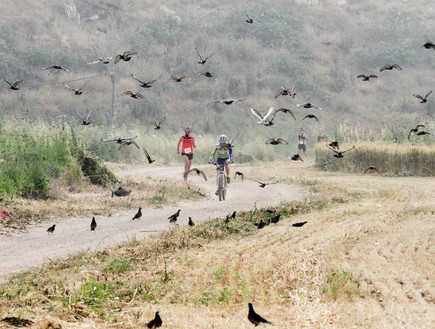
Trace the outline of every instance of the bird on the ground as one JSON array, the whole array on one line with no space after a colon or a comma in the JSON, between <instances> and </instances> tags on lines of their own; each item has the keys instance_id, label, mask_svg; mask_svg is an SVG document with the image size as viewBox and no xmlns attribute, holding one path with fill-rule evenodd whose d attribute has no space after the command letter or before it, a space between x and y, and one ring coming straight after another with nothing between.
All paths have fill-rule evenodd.
<instances>
[{"instance_id":1,"label":"bird on the ground","mask_svg":"<svg viewBox=\"0 0 435 329\"><path fill-rule=\"evenodd\" d=\"M274 224L278 223L279 219L280 221L281 215L282 214L278 214L269 219L269 222Z\"/></svg>"},{"instance_id":2,"label":"bird on the ground","mask_svg":"<svg viewBox=\"0 0 435 329\"><path fill-rule=\"evenodd\" d=\"M157 160L153 159L152 159L148 152L144 147L143 150L147 159L148 163L151 164Z\"/></svg>"},{"instance_id":3,"label":"bird on the ground","mask_svg":"<svg viewBox=\"0 0 435 329\"><path fill-rule=\"evenodd\" d=\"M181 82L183 80L190 80L191 78L187 76L184 75L179 77L175 76L171 76L166 82L167 83L172 81L175 82Z\"/></svg>"},{"instance_id":4,"label":"bird on the ground","mask_svg":"<svg viewBox=\"0 0 435 329\"><path fill-rule=\"evenodd\" d=\"M303 161L303 160L299 153L295 154L291 157L291 160L296 161Z\"/></svg>"},{"instance_id":5,"label":"bird on the ground","mask_svg":"<svg viewBox=\"0 0 435 329\"><path fill-rule=\"evenodd\" d=\"M195 49L197 54L199 58L199 59L198 63L204 65L208 59L212 56L213 56L214 53L212 53L212 54L208 56L204 56L199 53L198 49Z\"/></svg>"},{"instance_id":6,"label":"bird on the ground","mask_svg":"<svg viewBox=\"0 0 435 329\"><path fill-rule=\"evenodd\" d=\"M353 146L349 149L344 151L338 151L332 148L327 145L328 148L335 152L336 153L332 155L337 158L342 158L344 157L344 153L345 153L355 148L355 146Z\"/></svg>"},{"instance_id":7,"label":"bird on the ground","mask_svg":"<svg viewBox=\"0 0 435 329\"><path fill-rule=\"evenodd\" d=\"M70 71L63 67L59 65L55 64L56 65L52 65L41 69L47 70L45 69L50 69L52 68L56 70L62 70L66 72L70 72Z\"/></svg>"},{"instance_id":8,"label":"bird on the ground","mask_svg":"<svg viewBox=\"0 0 435 329\"><path fill-rule=\"evenodd\" d=\"M244 174L242 172L238 171L236 171L235 174L234 178L235 180L237 176L241 176L242 181L243 183L244 178Z\"/></svg>"},{"instance_id":9,"label":"bird on the ground","mask_svg":"<svg viewBox=\"0 0 435 329\"><path fill-rule=\"evenodd\" d=\"M267 226L266 222L262 219L258 222L253 224L259 229L261 229L265 227L266 226Z\"/></svg>"},{"instance_id":10,"label":"bird on the ground","mask_svg":"<svg viewBox=\"0 0 435 329\"><path fill-rule=\"evenodd\" d=\"M137 52L133 51L126 51L122 54L119 54L115 56L114 64L116 64L121 60L126 61L130 61L132 56L137 54Z\"/></svg>"},{"instance_id":11,"label":"bird on the ground","mask_svg":"<svg viewBox=\"0 0 435 329\"><path fill-rule=\"evenodd\" d=\"M235 219L237 212L238 211L233 211L231 214L227 215L225 221L228 222L233 219Z\"/></svg>"},{"instance_id":12,"label":"bird on the ground","mask_svg":"<svg viewBox=\"0 0 435 329\"><path fill-rule=\"evenodd\" d=\"M315 119L316 121L320 123L317 117L313 114L309 114L305 116L301 121L302 121L307 118Z\"/></svg>"},{"instance_id":13,"label":"bird on the ground","mask_svg":"<svg viewBox=\"0 0 435 329\"><path fill-rule=\"evenodd\" d=\"M250 108L251 113L253 113L260 121L256 122L259 124L261 124L265 126L269 126L273 125L273 119L270 119L272 115L274 118L274 115L275 111L273 107L270 107L268 111L264 116L262 115L256 110L252 108Z\"/></svg>"},{"instance_id":14,"label":"bird on the ground","mask_svg":"<svg viewBox=\"0 0 435 329\"><path fill-rule=\"evenodd\" d=\"M206 72L199 74L196 78L195 76L195 80L199 78L200 76L204 76L208 78L212 78L214 82L215 81L216 81L212 74L210 72L206 71Z\"/></svg>"},{"instance_id":15,"label":"bird on the ground","mask_svg":"<svg viewBox=\"0 0 435 329\"><path fill-rule=\"evenodd\" d=\"M295 88L296 81L295 81L293 86L291 90L283 87L276 93L275 98L277 98L282 95L282 96L286 96L287 95L293 98L294 100L296 93L294 91L294 86Z\"/></svg>"},{"instance_id":16,"label":"bird on the ground","mask_svg":"<svg viewBox=\"0 0 435 329\"><path fill-rule=\"evenodd\" d=\"M47 230L48 233L53 233L55 229L56 225L55 223L54 225L50 226Z\"/></svg>"},{"instance_id":17,"label":"bird on the ground","mask_svg":"<svg viewBox=\"0 0 435 329\"><path fill-rule=\"evenodd\" d=\"M118 149L119 151L123 146L128 145L126 146L131 145L132 145L132 144L136 146L139 149L140 148L138 144L133 140L124 140L126 141L122 142Z\"/></svg>"},{"instance_id":18,"label":"bird on the ground","mask_svg":"<svg viewBox=\"0 0 435 329\"><path fill-rule=\"evenodd\" d=\"M202 176L206 182L207 180L207 178L205 172L197 168L193 168L189 170L188 173L192 172L196 172L197 175L202 175Z\"/></svg>"},{"instance_id":19,"label":"bird on the ground","mask_svg":"<svg viewBox=\"0 0 435 329\"><path fill-rule=\"evenodd\" d=\"M93 217L91 221L90 227L91 231L94 231L96 229L97 225L97 223L95 217Z\"/></svg>"},{"instance_id":20,"label":"bird on the ground","mask_svg":"<svg viewBox=\"0 0 435 329\"><path fill-rule=\"evenodd\" d=\"M304 221L302 222L298 222L291 225L294 227L300 227L304 226L307 222L308 221Z\"/></svg>"},{"instance_id":21,"label":"bird on the ground","mask_svg":"<svg viewBox=\"0 0 435 329\"><path fill-rule=\"evenodd\" d=\"M381 72L385 70L393 70L394 68L398 70L402 70L401 66L400 66L397 64L393 64L391 65L387 64L383 66L380 70L380 72Z\"/></svg>"},{"instance_id":22,"label":"bird on the ground","mask_svg":"<svg viewBox=\"0 0 435 329\"><path fill-rule=\"evenodd\" d=\"M363 175L367 173L368 171L372 172L374 171L380 175L380 174L376 167L372 166L370 166L364 171Z\"/></svg>"},{"instance_id":23,"label":"bird on the ground","mask_svg":"<svg viewBox=\"0 0 435 329\"><path fill-rule=\"evenodd\" d=\"M177 212L168 217L169 221L169 223L175 223L177 220L181 210L179 209Z\"/></svg>"},{"instance_id":24,"label":"bird on the ground","mask_svg":"<svg viewBox=\"0 0 435 329\"><path fill-rule=\"evenodd\" d=\"M379 77L373 74L367 75L361 74L356 77L358 78L362 78L362 81L368 81L372 78L377 78Z\"/></svg>"},{"instance_id":25,"label":"bird on the ground","mask_svg":"<svg viewBox=\"0 0 435 329\"><path fill-rule=\"evenodd\" d=\"M74 91L74 94L77 95L81 95L83 92L84 87L85 87L88 82L87 80L84 85L78 89L76 89L64 83L64 86L69 89Z\"/></svg>"},{"instance_id":26,"label":"bird on the ground","mask_svg":"<svg viewBox=\"0 0 435 329\"><path fill-rule=\"evenodd\" d=\"M264 188L265 188L266 185L277 184L277 182L267 183L265 183L253 180L260 185L259 186L259 187Z\"/></svg>"},{"instance_id":27,"label":"bird on the ground","mask_svg":"<svg viewBox=\"0 0 435 329\"><path fill-rule=\"evenodd\" d=\"M131 91L126 91L121 94L121 95L125 96L129 96L135 99L141 99L146 100L145 96L143 96L140 92L134 93Z\"/></svg>"},{"instance_id":28,"label":"bird on the ground","mask_svg":"<svg viewBox=\"0 0 435 329\"><path fill-rule=\"evenodd\" d=\"M312 108L323 109L318 106L312 103L308 102L300 104L296 104L297 107L310 108Z\"/></svg>"},{"instance_id":29,"label":"bird on the ground","mask_svg":"<svg viewBox=\"0 0 435 329\"><path fill-rule=\"evenodd\" d=\"M158 310L155 314L155 315L154 319L149 322L145 324L147 328L152 329L158 328L161 327L162 323L162 320L160 316Z\"/></svg>"},{"instance_id":30,"label":"bird on the ground","mask_svg":"<svg viewBox=\"0 0 435 329\"><path fill-rule=\"evenodd\" d=\"M161 129L161 127L162 123L166 120L166 116L163 118L158 120L154 120L153 123L154 127L155 125L154 129L157 130Z\"/></svg>"},{"instance_id":31,"label":"bird on the ground","mask_svg":"<svg viewBox=\"0 0 435 329\"><path fill-rule=\"evenodd\" d=\"M289 113L294 119L295 121L296 119L296 118L292 110L287 108L282 108L275 110L275 111L274 115L272 119L273 120L275 115L280 112L287 113Z\"/></svg>"},{"instance_id":32,"label":"bird on the ground","mask_svg":"<svg viewBox=\"0 0 435 329\"><path fill-rule=\"evenodd\" d=\"M253 24L254 22L254 20L258 19L258 18L263 16L267 13L265 11L264 13L254 17L250 17L245 10L245 14L247 18L246 17L245 22L250 23L248 24Z\"/></svg>"},{"instance_id":33,"label":"bird on the ground","mask_svg":"<svg viewBox=\"0 0 435 329\"><path fill-rule=\"evenodd\" d=\"M430 49L435 49L435 45L426 35L425 38L425 43L419 48L425 47L423 48Z\"/></svg>"},{"instance_id":34,"label":"bird on the ground","mask_svg":"<svg viewBox=\"0 0 435 329\"><path fill-rule=\"evenodd\" d=\"M269 138L269 139L265 141L265 144L277 145L282 144L288 144L288 141L285 140L281 138L276 138L278 139L273 138Z\"/></svg>"},{"instance_id":35,"label":"bird on the ground","mask_svg":"<svg viewBox=\"0 0 435 329\"><path fill-rule=\"evenodd\" d=\"M3 318L2 319L1 317L0 322L4 322L14 327L14 328L21 327L29 327L35 323L31 320L25 318L12 316L8 316Z\"/></svg>"},{"instance_id":36,"label":"bird on the ground","mask_svg":"<svg viewBox=\"0 0 435 329\"><path fill-rule=\"evenodd\" d=\"M420 104L421 103L426 103L428 101L427 98L432 92L432 90L428 92L424 97L420 95L416 94L413 94L412 96L417 98L421 100Z\"/></svg>"},{"instance_id":37,"label":"bird on the ground","mask_svg":"<svg viewBox=\"0 0 435 329\"><path fill-rule=\"evenodd\" d=\"M119 188L114 191L112 191L112 196L111 194L112 198L114 195L120 197L124 196L128 196L131 192L131 190L125 190L125 189L121 187L117 187Z\"/></svg>"},{"instance_id":38,"label":"bird on the ground","mask_svg":"<svg viewBox=\"0 0 435 329\"><path fill-rule=\"evenodd\" d=\"M232 99L225 99L221 100L211 101L211 103L222 103L226 105L229 105L235 102L237 102L245 100L245 98L236 98Z\"/></svg>"},{"instance_id":39,"label":"bird on the ground","mask_svg":"<svg viewBox=\"0 0 435 329\"><path fill-rule=\"evenodd\" d=\"M111 59L113 58L113 56L111 57L101 57L97 60L87 63L88 65L99 64L109 64Z\"/></svg>"},{"instance_id":40,"label":"bird on the ground","mask_svg":"<svg viewBox=\"0 0 435 329\"><path fill-rule=\"evenodd\" d=\"M191 217L187 217L189 218L188 225L191 226L195 226L195 224L192 219Z\"/></svg>"},{"instance_id":41,"label":"bird on the ground","mask_svg":"<svg viewBox=\"0 0 435 329\"><path fill-rule=\"evenodd\" d=\"M339 149L339 142L337 141L332 141L332 142L328 144L328 146L334 149L340 150Z\"/></svg>"},{"instance_id":42,"label":"bird on the ground","mask_svg":"<svg viewBox=\"0 0 435 329\"><path fill-rule=\"evenodd\" d=\"M139 79L135 76L132 74L131 73L131 77L137 81L139 82L139 86L143 88L151 88L153 83L160 79L161 75L159 78L153 80L147 81L143 81Z\"/></svg>"},{"instance_id":43,"label":"bird on the ground","mask_svg":"<svg viewBox=\"0 0 435 329\"><path fill-rule=\"evenodd\" d=\"M248 320L255 326L257 326L262 323L268 324L272 324L271 322L265 319L257 313L255 311L252 303L248 303L249 310L248 315Z\"/></svg>"},{"instance_id":44,"label":"bird on the ground","mask_svg":"<svg viewBox=\"0 0 435 329\"><path fill-rule=\"evenodd\" d=\"M137 219L141 219L142 215L141 209L142 209L140 206L137 212L132 219L133 220Z\"/></svg>"},{"instance_id":45,"label":"bird on the ground","mask_svg":"<svg viewBox=\"0 0 435 329\"><path fill-rule=\"evenodd\" d=\"M93 122L88 120L90 119L89 118L92 112L92 109L88 114L86 118L85 118L82 116L81 115L78 111L76 111L82 121L82 125L89 125Z\"/></svg>"},{"instance_id":46,"label":"bird on the ground","mask_svg":"<svg viewBox=\"0 0 435 329\"><path fill-rule=\"evenodd\" d=\"M420 124L415 127L417 128L410 129L408 136L408 139L410 139L411 135L415 135L419 130L420 127L425 128L425 125Z\"/></svg>"},{"instance_id":47,"label":"bird on the ground","mask_svg":"<svg viewBox=\"0 0 435 329\"><path fill-rule=\"evenodd\" d=\"M10 82L5 79L4 80L5 82L9 84L10 88L10 89L15 90L19 90L19 89L18 85L22 83L25 80L21 79L20 79L16 81L13 83Z\"/></svg>"}]
</instances>

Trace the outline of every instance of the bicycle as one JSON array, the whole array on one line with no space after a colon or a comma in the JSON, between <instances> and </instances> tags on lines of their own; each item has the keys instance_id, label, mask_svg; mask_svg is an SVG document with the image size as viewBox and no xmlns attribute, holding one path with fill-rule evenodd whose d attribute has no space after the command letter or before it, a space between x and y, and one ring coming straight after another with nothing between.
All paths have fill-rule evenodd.
<instances>
[{"instance_id":1,"label":"bicycle","mask_svg":"<svg viewBox=\"0 0 435 329\"><path fill-rule=\"evenodd\" d=\"M219 201L224 201L226 197L227 183L227 177L225 173L225 168L224 164L216 164L215 162L217 173L216 180L217 190L216 194L218 195L219 199Z\"/></svg>"}]
</instances>

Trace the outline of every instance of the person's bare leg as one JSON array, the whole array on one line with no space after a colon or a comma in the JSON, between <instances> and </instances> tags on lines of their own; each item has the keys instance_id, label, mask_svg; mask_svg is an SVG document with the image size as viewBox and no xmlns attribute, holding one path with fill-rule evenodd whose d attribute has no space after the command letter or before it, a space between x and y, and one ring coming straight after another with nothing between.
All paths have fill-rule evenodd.
<instances>
[{"instance_id":1,"label":"person's bare leg","mask_svg":"<svg viewBox=\"0 0 435 329\"><path fill-rule=\"evenodd\" d=\"M184 176L184 180L187 180L188 173L190 169L191 163L191 159L190 161L186 155L183 156L183 157L185 164L184 173L183 178Z\"/></svg>"}]
</instances>

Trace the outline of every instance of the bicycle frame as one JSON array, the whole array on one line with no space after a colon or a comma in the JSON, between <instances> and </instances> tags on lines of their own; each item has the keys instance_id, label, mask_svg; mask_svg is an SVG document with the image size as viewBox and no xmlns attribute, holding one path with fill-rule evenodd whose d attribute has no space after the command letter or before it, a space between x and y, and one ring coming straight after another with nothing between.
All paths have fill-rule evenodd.
<instances>
[{"instance_id":1,"label":"bicycle frame","mask_svg":"<svg viewBox=\"0 0 435 329\"><path fill-rule=\"evenodd\" d=\"M216 164L216 168L217 172L216 179L217 190L219 198L220 201L224 201L226 196L227 182L225 171L225 167L222 163L222 165Z\"/></svg>"}]
</instances>

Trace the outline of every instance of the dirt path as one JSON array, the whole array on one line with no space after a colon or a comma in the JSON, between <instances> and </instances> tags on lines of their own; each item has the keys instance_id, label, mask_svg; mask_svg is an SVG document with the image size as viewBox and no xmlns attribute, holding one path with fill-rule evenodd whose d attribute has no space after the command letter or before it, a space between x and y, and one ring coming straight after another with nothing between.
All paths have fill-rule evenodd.
<instances>
[{"instance_id":1,"label":"dirt path","mask_svg":"<svg viewBox=\"0 0 435 329\"><path fill-rule=\"evenodd\" d=\"M166 218L181 208L180 216L178 220L179 225L187 225L188 215L198 222L214 218L224 217L234 211L240 211L252 209L255 203L257 207L264 207L278 204L284 201L296 200L302 198L302 192L295 187L283 184L268 185L264 190L256 182L236 180L231 183L227 192L227 200L221 203L214 194L215 188L215 178L211 176L207 182L195 174L190 177L190 183L199 187L209 195L200 201L189 201L162 208L147 208L142 210L143 216L141 220L132 221L136 208L124 213L115 214L110 217L96 217L98 225L96 231L89 231L90 218L65 218L57 220L54 234L49 234L45 231L49 225L29 227L27 232L0 237L0 281L4 281L9 276L32 267L39 266L51 260L67 257L75 253L83 251L98 251L107 247L127 242L135 238L140 239L163 231L171 227ZM180 167L159 167L129 168L115 169L116 174L126 180L134 181L140 175L156 178L172 180L179 180L182 175Z\"/></svg>"}]
</instances>

